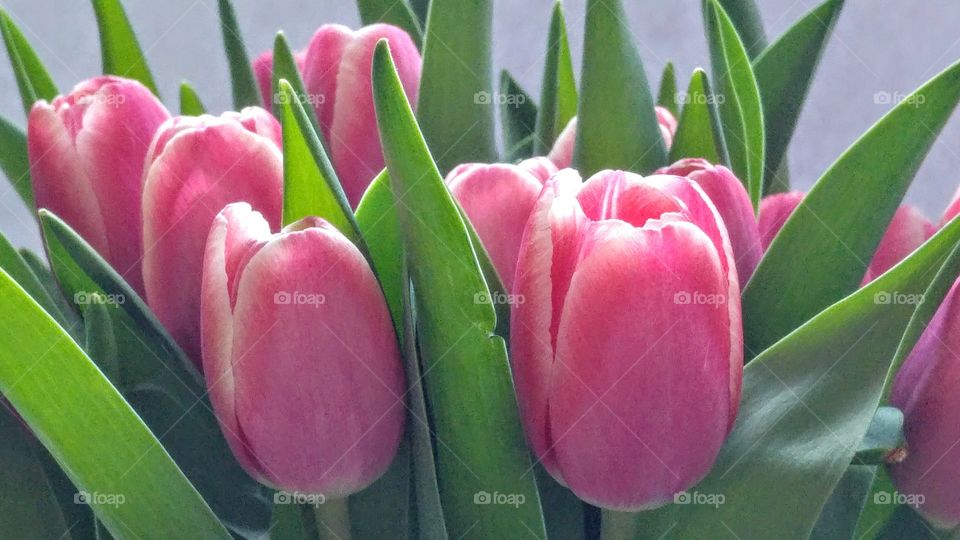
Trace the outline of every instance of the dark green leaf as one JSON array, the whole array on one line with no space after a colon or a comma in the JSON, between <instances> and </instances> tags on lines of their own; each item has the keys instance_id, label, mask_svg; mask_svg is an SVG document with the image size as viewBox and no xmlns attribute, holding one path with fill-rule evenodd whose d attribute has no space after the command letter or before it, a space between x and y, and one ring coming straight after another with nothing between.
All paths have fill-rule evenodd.
<instances>
[{"instance_id":1,"label":"dark green leaf","mask_svg":"<svg viewBox=\"0 0 960 540\"><path fill-rule=\"evenodd\" d=\"M377 114L394 196L399 199L398 211L416 299L417 317L426 388L437 446L437 476L447 529L451 536L460 537L468 533L481 538L510 537L525 527L540 538L546 534L528 451L525 447L503 339L493 333L496 326L496 313L489 304L475 301L478 294L490 295L468 230L431 157L406 98L385 43L379 43L374 59L373 84ZM511 494L525 502L516 506L476 503L477 498L484 499L483 492ZM475 399L479 395L485 396L482 404Z\"/></svg>"},{"instance_id":2,"label":"dark green leaf","mask_svg":"<svg viewBox=\"0 0 960 540\"><path fill-rule=\"evenodd\" d=\"M226 54L230 70L234 109L239 110L247 106L256 106L262 103L256 80L254 76L233 5L230 0L218 0L220 22Z\"/></svg>"},{"instance_id":3,"label":"dark green leaf","mask_svg":"<svg viewBox=\"0 0 960 540\"><path fill-rule=\"evenodd\" d=\"M657 100L658 105L665 108L671 112L675 117L679 117L680 111L678 96L678 87L674 64L668 60L662 73Z\"/></svg>"},{"instance_id":4,"label":"dark green leaf","mask_svg":"<svg viewBox=\"0 0 960 540\"><path fill-rule=\"evenodd\" d=\"M92 0L96 15L100 36L103 70L104 74L111 74L140 81L155 94L159 96L158 90L148 66L147 61L138 41L120 0Z\"/></svg>"},{"instance_id":5,"label":"dark green leaf","mask_svg":"<svg viewBox=\"0 0 960 540\"><path fill-rule=\"evenodd\" d=\"M270 537L280 540L312 540L305 529L303 519L303 515L306 510L302 506L294 504L276 504L273 508L273 513L271 518Z\"/></svg>"},{"instance_id":6,"label":"dark green leaf","mask_svg":"<svg viewBox=\"0 0 960 540\"><path fill-rule=\"evenodd\" d=\"M65 298L62 291L44 260L28 249L22 248L18 251L22 258L42 285L57 307L64 321L61 325L78 340L77 336L82 335L82 322L79 316L75 311L75 305ZM70 328L76 328L79 332L72 332Z\"/></svg>"},{"instance_id":7,"label":"dark green leaf","mask_svg":"<svg viewBox=\"0 0 960 540\"><path fill-rule=\"evenodd\" d=\"M53 300L47 290L20 254L1 233L0 235L0 267L26 291L45 311L62 324L64 323L64 318L60 309Z\"/></svg>"},{"instance_id":8,"label":"dark green leaf","mask_svg":"<svg viewBox=\"0 0 960 540\"><path fill-rule=\"evenodd\" d=\"M763 26L761 14L755 0L718 0L732 21L751 58L755 58L767 47L767 40Z\"/></svg>"},{"instance_id":9,"label":"dark green leaf","mask_svg":"<svg viewBox=\"0 0 960 540\"><path fill-rule=\"evenodd\" d=\"M679 121L678 128L671 147L669 161L673 163L685 157L699 157L714 163L729 163L723 140L719 117L714 103L715 97L710 88L706 73L699 68L694 71L686 93L683 97L684 106Z\"/></svg>"},{"instance_id":10,"label":"dark green leaf","mask_svg":"<svg viewBox=\"0 0 960 540\"><path fill-rule=\"evenodd\" d=\"M578 99L576 83L568 39L562 2L557 1L552 12L540 98L540 107L537 122L535 155L545 155L549 152L557 137L572 118L577 115Z\"/></svg>"},{"instance_id":11,"label":"dark green leaf","mask_svg":"<svg viewBox=\"0 0 960 540\"><path fill-rule=\"evenodd\" d=\"M424 136L435 155L441 172L446 172L462 162L497 162L494 126L495 112L491 66L491 40L492 0L432 0L424 40L422 73L417 110Z\"/></svg>"},{"instance_id":12,"label":"dark green leaf","mask_svg":"<svg viewBox=\"0 0 960 540\"><path fill-rule=\"evenodd\" d=\"M286 80L298 98L297 100L309 120L318 139L324 144L324 148L329 148L327 145L328 141L323 141L322 133L318 119L313 105L314 97L306 91L296 61L283 32L279 32L275 38L273 58L272 107L275 115L280 116L284 99L281 95L280 80Z\"/></svg>"},{"instance_id":13,"label":"dark green leaf","mask_svg":"<svg viewBox=\"0 0 960 540\"><path fill-rule=\"evenodd\" d=\"M851 540L855 538L857 522L874 479L876 467L867 465L851 465L843 475L833 491L818 519L810 536L811 540L831 540L846 539Z\"/></svg>"},{"instance_id":14,"label":"dark green leaf","mask_svg":"<svg viewBox=\"0 0 960 540\"><path fill-rule=\"evenodd\" d=\"M4 10L0 9L0 29L14 73L25 112L28 114L34 103L38 100L52 101L59 93L58 89L40 59L23 34Z\"/></svg>"},{"instance_id":15,"label":"dark green leaf","mask_svg":"<svg viewBox=\"0 0 960 540\"><path fill-rule=\"evenodd\" d=\"M106 297L100 297L102 301L92 301L83 308L84 327L86 334L84 347L88 356L100 369L103 374L117 387L121 387L120 367L116 340Z\"/></svg>"},{"instance_id":16,"label":"dark green leaf","mask_svg":"<svg viewBox=\"0 0 960 540\"><path fill-rule=\"evenodd\" d=\"M620 0L588 0L576 143L573 163L585 178L603 169L617 169L648 173L667 164L667 155L655 114L655 107L640 56L632 40L633 34L627 23Z\"/></svg>"},{"instance_id":17,"label":"dark green leaf","mask_svg":"<svg viewBox=\"0 0 960 540\"><path fill-rule=\"evenodd\" d=\"M538 112L537 107L532 99L506 71L502 71L500 79L500 105L501 123L503 127L505 148L512 150L513 154L509 156L508 161L527 158L533 156L533 136L535 132Z\"/></svg>"},{"instance_id":18,"label":"dark green leaf","mask_svg":"<svg viewBox=\"0 0 960 540\"><path fill-rule=\"evenodd\" d=\"M744 292L743 305L745 343L748 357L759 353L821 310L857 289L881 237L923 160L960 98L960 66L959 62L938 75L893 109L842 155L817 182L771 244Z\"/></svg>"},{"instance_id":19,"label":"dark green leaf","mask_svg":"<svg viewBox=\"0 0 960 540\"><path fill-rule=\"evenodd\" d=\"M362 24L367 25L378 23L384 23L391 24L405 30L420 48L422 41L422 28L419 20L407 0L356 0Z\"/></svg>"},{"instance_id":20,"label":"dark green leaf","mask_svg":"<svg viewBox=\"0 0 960 540\"><path fill-rule=\"evenodd\" d=\"M874 538L878 540L947 540L956 538L956 533L948 531L938 531L932 525L928 523L912 508L906 505L894 506L893 514Z\"/></svg>"},{"instance_id":21,"label":"dark green leaf","mask_svg":"<svg viewBox=\"0 0 960 540\"><path fill-rule=\"evenodd\" d=\"M4 118L0 118L0 167L17 193L29 209L33 210L35 205L30 175L26 135L22 130Z\"/></svg>"},{"instance_id":22,"label":"dark green leaf","mask_svg":"<svg viewBox=\"0 0 960 540\"><path fill-rule=\"evenodd\" d=\"M207 111L196 91L188 82L184 81L180 87L180 110L182 115L193 116L198 116L203 114Z\"/></svg>"}]
</instances>

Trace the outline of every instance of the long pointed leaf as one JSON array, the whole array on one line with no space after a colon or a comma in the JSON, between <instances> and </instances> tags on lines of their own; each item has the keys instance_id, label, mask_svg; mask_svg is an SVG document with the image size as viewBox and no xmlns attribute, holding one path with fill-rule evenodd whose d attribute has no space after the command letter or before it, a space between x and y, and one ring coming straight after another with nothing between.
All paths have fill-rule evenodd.
<instances>
[{"instance_id":1,"label":"long pointed leaf","mask_svg":"<svg viewBox=\"0 0 960 540\"><path fill-rule=\"evenodd\" d=\"M699 157L714 163L728 163L719 117L714 102L715 97L711 90L706 73L699 68L694 71L683 99L684 105L669 157L671 163L687 157Z\"/></svg>"},{"instance_id":2,"label":"long pointed leaf","mask_svg":"<svg viewBox=\"0 0 960 540\"><path fill-rule=\"evenodd\" d=\"M306 90L294 56L283 32L278 32L275 38L273 55L272 106L275 115L280 116L284 99L281 95L280 81L285 79L297 97L297 101L301 106L307 104L302 109L312 125L317 137L323 144L325 148L329 148L328 141L324 141L315 109L311 104L313 100Z\"/></svg>"},{"instance_id":3,"label":"long pointed leaf","mask_svg":"<svg viewBox=\"0 0 960 540\"><path fill-rule=\"evenodd\" d=\"M4 10L0 9L0 29L14 73L25 112L28 113L36 101L42 99L49 101L53 100L59 92L56 86L39 57L30 45L23 34Z\"/></svg>"},{"instance_id":4,"label":"long pointed leaf","mask_svg":"<svg viewBox=\"0 0 960 540\"><path fill-rule=\"evenodd\" d=\"M0 167L17 193L29 209L33 210L35 206L33 191L30 177L26 133L22 130L4 118L0 117Z\"/></svg>"},{"instance_id":5,"label":"long pointed leaf","mask_svg":"<svg viewBox=\"0 0 960 540\"><path fill-rule=\"evenodd\" d=\"M141 82L155 94L159 96L156 84L150 71L146 59L120 0L92 0L96 15L100 36L103 70L104 74L110 74L137 80Z\"/></svg>"},{"instance_id":6,"label":"long pointed leaf","mask_svg":"<svg viewBox=\"0 0 960 540\"><path fill-rule=\"evenodd\" d=\"M512 76L506 71L502 71L500 81L500 114L503 131L504 145L507 150L506 161L510 162L531 157L534 151L534 138L538 113L537 105L533 101L529 94L523 90Z\"/></svg>"},{"instance_id":7,"label":"long pointed leaf","mask_svg":"<svg viewBox=\"0 0 960 540\"><path fill-rule=\"evenodd\" d=\"M541 89L535 144L535 155L546 155L565 126L577 113L578 97L576 84L562 3L558 0L553 9L547 44L547 51Z\"/></svg>"},{"instance_id":8,"label":"long pointed leaf","mask_svg":"<svg viewBox=\"0 0 960 540\"><path fill-rule=\"evenodd\" d=\"M419 20L407 0L357 0L357 4L360 14L361 22L365 25L380 23L392 24L405 30L420 48L423 37L423 31Z\"/></svg>"},{"instance_id":9,"label":"long pointed leaf","mask_svg":"<svg viewBox=\"0 0 960 540\"><path fill-rule=\"evenodd\" d=\"M721 5L730 17L751 58L755 58L767 47L767 40L763 25L761 14L755 0L719 0Z\"/></svg>"},{"instance_id":10,"label":"long pointed leaf","mask_svg":"<svg viewBox=\"0 0 960 540\"><path fill-rule=\"evenodd\" d=\"M657 96L657 105L665 108L671 112L676 118L680 113L678 98L678 87L674 63L668 61L663 71Z\"/></svg>"},{"instance_id":11,"label":"long pointed leaf","mask_svg":"<svg viewBox=\"0 0 960 540\"><path fill-rule=\"evenodd\" d=\"M234 8L230 0L218 0L220 22L224 46L230 70L233 101L235 110L239 110L247 106L261 105L261 98L246 49Z\"/></svg>"},{"instance_id":12,"label":"long pointed leaf","mask_svg":"<svg viewBox=\"0 0 960 540\"><path fill-rule=\"evenodd\" d=\"M199 96L196 91L188 82L184 81L180 87L180 110L182 115L197 116L204 114L206 110Z\"/></svg>"}]
</instances>

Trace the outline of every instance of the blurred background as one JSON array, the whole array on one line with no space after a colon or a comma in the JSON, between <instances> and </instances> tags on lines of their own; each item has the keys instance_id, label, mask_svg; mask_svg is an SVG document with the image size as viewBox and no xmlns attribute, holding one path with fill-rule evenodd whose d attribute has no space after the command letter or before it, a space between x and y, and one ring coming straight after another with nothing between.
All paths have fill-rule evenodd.
<instances>
[{"instance_id":1,"label":"blurred background","mask_svg":"<svg viewBox=\"0 0 960 540\"><path fill-rule=\"evenodd\" d=\"M847 0L802 114L789 157L795 187L807 190L840 154L893 105L885 96L906 95L960 57L960 3L955 0ZM176 111L178 84L185 79L194 84L211 113L230 108L230 85L218 21L217 0L125 0L126 7L167 105ZM62 91L71 88L77 81L100 73L100 58L96 24L90 2L75 0L0 0L0 4L12 17L38 51ZM665 62L675 62L682 89L692 69L708 64L699 0L625 0L625 7L655 93ZM357 27L360 20L353 0L233 0L251 57L270 47L276 30L284 29L293 47L304 47L317 27L330 21ZM531 95L538 96L552 0L496 0L494 16L494 69L508 69ZM952 119L923 166L907 198L936 222L960 182L960 113ZM40 249L39 235L30 214L6 181L0 183L0 229L15 245ZM768 37L771 41L820 2L812 0L764 0L760 3ZM13 76L4 52L0 61L0 115L21 124L25 122ZM580 71L585 0L566 0L565 5L576 72Z\"/></svg>"}]
</instances>

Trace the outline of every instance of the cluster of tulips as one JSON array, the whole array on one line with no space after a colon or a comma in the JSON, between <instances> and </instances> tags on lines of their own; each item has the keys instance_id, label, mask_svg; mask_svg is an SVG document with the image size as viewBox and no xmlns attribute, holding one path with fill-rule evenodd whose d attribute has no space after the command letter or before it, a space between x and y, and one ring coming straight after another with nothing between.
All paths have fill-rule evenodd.
<instances>
[{"instance_id":1,"label":"cluster of tulips","mask_svg":"<svg viewBox=\"0 0 960 540\"><path fill-rule=\"evenodd\" d=\"M391 467L410 427L407 400L414 382L405 364L411 334L405 335L366 245L329 216L288 216L288 126L277 120L285 98L269 51L250 63L263 104L218 115L172 115L151 89L136 79L109 74L81 81L69 93L31 104L26 133L30 180L37 210L52 212L84 239L145 303L203 378L222 434L240 467L271 489L343 500L368 488ZM630 170L580 168L581 124L574 115L561 124L541 155L499 163L463 163L447 168L443 185L479 242L475 261L488 260L503 290L476 291L477 302L509 308L509 369L527 447L551 478L590 506L615 513L649 511L675 502L709 475L738 420L744 383L745 345L742 297L767 252L782 241L779 233L797 214L812 213L800 191L755 196L734 158L690 154L645 176ZM322 25L304 50L293 55L307 108L349 214L373 199L383 171L396 172L383 130L385 107L377 101L375 67L387 53L405 99L416 106L424 66L417 37L396 25L377 23L353 30L340 25ZM888 403L903 412L902 440L882 457L898 492L917 497L913 508L939 529L960 525L960 392L960 290L955 282L897 372ZM907 204L897 209L866 267L860 286L868 286L916 252L960 212L960 190L937 225ZM678 110L661 103L647 111L658 122L660 151L670 151L678 135ZM480 491L475 504L489 504Z\"/></svg>"}]
</instances>

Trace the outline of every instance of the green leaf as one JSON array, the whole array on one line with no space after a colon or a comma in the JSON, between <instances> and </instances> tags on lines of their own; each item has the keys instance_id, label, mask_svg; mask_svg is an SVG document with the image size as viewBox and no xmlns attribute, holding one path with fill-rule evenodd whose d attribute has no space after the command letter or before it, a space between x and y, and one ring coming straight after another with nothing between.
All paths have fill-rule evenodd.
<instances>
[{"instance_id":1,"label":"green leaf","mask_svg":"<svg viewBox=\"0 0 960 540\"><path fill-rule=\"evenodd\" d=\"M62 329L4 272L0 271L0 304L6 324L0 326L0 390L7 397L44 445L64 468L71 479L82 491L90 495L91 506L113 535L118 537L219 538L230 539L229 535L200 496L147 427L111 384Z\"/></svg>"},{"instance_id":2,"label":"green leaf","mask_svg":"<svg viewBox=\"0 0 960 540\"><path fill-rule=\"evenodd\" d=\"M1 233L0 235L0 267L30 295L45 311L62 324L65 320L62 312L44 286L20 254Z\"/></svg>"},{"instance_id":3,"label":"green leaf","mask_svg":"<svg viewBox=\"0 0 960 540\"><path fill-rule=\"evenodd\" d=\"M248 106L258 106L262 104L261 97L248 55L233 5L230 0L218 0L219 14L224 46L230 70L234 109L239 110Z\"/></svg>"},{"instance_id":4,"label":"green leaf","mask_svg":"<svg viewBox=\"0 0 960 540\"><path fill-rule=\"evenodd\" d=\"M491 67L491 40L492 0L431 0L423 48L423 63L417 110L424 138L437 157L437 164L442 172L447 172L458 164L472 162L496 162L497 156L494 129L495 113Z\"/></svg>"},{"instance_id":5,"label":"green leaf","mask_svg":"<svg viewBox=\"0 0 960 540\"><path fill-rule=\"evenodd\" d=\"M574 154L574 165L585 178L603 169L629 170L646 174L667 164L667 152L657 121L652 97L640 56L632 40L633 33L626 23L626 17L620 0L588 0L576 142Z\"/></svg>"},{"instance_id":6,"label":"green leaf","mask_svg":"<svg viewBox=\"0 0 960 540\"><path fill-rule=\"evenodd\" d=\"M140 81L156 95L159 96L158 90L148 66L147 61L138 41L120 0L92 0L97 20L100 35L103 69L103 73L115 75Z\"/></svg>"},{"instance_id":7,"label":"green leaf","mask_svg":"<svg viewBox=\"0 0 960 540\"><path fill-rule=\"evenodd\" d=\"M678 87L674 64L668 60L662 74L657 100L657 105L667 109L676 117L679 117L680 112L678 96Z\"/></svg>"},{"instance_id":8,"label":"green leaf","mask_svg":"<svg viewBox=\"0 0 960 540\"><path fill-rule=\"evenodd\" d=\"M272 92L273 96L272 103L274 114L280 116L285 99L281 94L280 82L285 79L297 97L296 101L300 104L306 116L309 120L318 139L324 143L324 148L328 148L327 141L323 141L322 132L314 107L312 106L313 98L306 90L294 57L283 32L278 32L274 44Z\"/></svg>"},{"instance_id":9,"label":"green leaf","mask_svg":"<svg viewBox=\"0 0 960 540\"><path fill-rule=\"evenodd\" d=\"M876 467L867 465L851 465L843 475L831 494L822 511L810 536L811 540L860 539L856 534L857 521L864 507L869 490L874 480Z\"/></svg>"},{"instance_id":10,"label":"green leaf","mask_svg":"<svg viewBox=\"0 0 960 540\"><path fill-rule=\"evenodd\" d=\"M778 40L763 51L753 64L760 92L766 131L766 163L764 181L766 187L771 186L785 156L811 83L823 52L844 4L844 0L827 0L798 21Z\"/></svg>"},{"instance_id":11,"label":"green leaf","mask_svg":"<svg viewBox=\"0 0 960 540\"><path fill-rule=\"evenodd\" d=\"M720 4L727 13L735 27L751 58L755 58L767 47L767 38L763 27L761 14L755 0L719 0Z\"/></svg>"},{"instance_id":12,"label":"green leaf","mask_svg":"<svg viewBox=\"0 0 960 540\"><path fill-rule=\"evenodd\" d=\"M514 161L531 157L534 151L533 144L538 112L537 107L531 98L505 70L500 73L500 105L501 123L503 127L505 147L511 150L506 161Z\"/></svg>"},{"instance_id":13,"label":"green leaf","mask_svg":"<svg viewBox=\"0 0 960 540\"><path fill-rule=\"evenodd\" d=\"M395 326L398 330L403 328L403 285L402 272L404 256L402 240L397 213L397 203L391 191L389 173L384 169L371 183L360 202L356 211L356 220L368 249L373 268L387 300Z\"/></svg>"},{"instance_id":14,"label":"green leaf","mask_svg":"<svg viewBox=\"0 0 960 540\"><path fill-rule=\"evenodd\" d=\"M884 459L890 452L903 444L903 413L895 407L883 406L877 410L864 438L861 442L853 461L854 464L878 465L884 463Z\"/></svg>"},{"instance_id":15,"label":"green leaf","mask_svg":"<svg viewBox=\"0 0 960 540\"><path fill-rule=\"evenodd\" d=\"M407 260L414 262L410 268L416 300L417 318L426 389L437 446L437 476L448 533L457 538L469 533L481 538L510 537L525 526L538 538L546 535L529 454L526 450L503 339L493 334L496 323L495 310L488 304L474 300L477 294L490 294L468 230L433 161L406 98L385 43L378 44L373 63L373 83L375 102L393 192L400 202L398 209ZM475 497L483 497L483 492L512 494L526 502L518 506L475 504ZM475 399L479 395L485 396L482 404Z\"/></svg>"},{"instance_id":16,"label":"green leaf","mask_svg":"<svg viewBox=\"0 0 960 540\"><path fill-rule=\"evenodd\" d=\"M61 326L68 330L75 338L83 333L71 331L72 327L82 332L83 323L75 310L75 305L64 297L63 293L47 265L45 261L33 252L25 248L20 248L19 253L22 258L56 305L63 319Z\"/></svg>"},{"instance_id":17,"label":"green leaf","mask_svg":"<svg viewBox=\"0 0 960 540\"><path fill-rule=\"evenodd\" d=\"M198 116L204 114L206 110L199 96L194 88L186 81L182 81L180 88L180 110L182 115L193 116Z\"/></svg>"},{"instance_id":18,"label":"green leaf","mask_svg":"<svg viewBox=\"0 0 960 540\"><path fill-rule=\"evenodd\" d=\"M407 0L357 0L357 4L360 14L362 25L369 25L377 23L385 23L394 25L406 31L418 46L422 44L423 32L420 22Z\"/></svg>"},{"instance_id":19,"label":"green leaf","mask_svg":"<svg viewBox=\"0 0 960 540\"><path fill-rule=\"evenodd\" d=\"M271 518L270 537L285 540L311 540L311 537L305 529L304 524L304 515L307 511L303 506L295 504L275 504L273 508L273 513ZM315 539L316 534L312 535Z\"/></svg>"},{"instance_id":20,"label":"green leaf","mask_svg":"<svg viewBox=\"0 0 960 540\"><path fill-rule=\"evenodd\" d=\"M823 309L857 289L881 237L923 160L960 98L960 62L935 77L888 113L840 157L817 182L775 238L745 289L743 300L744 335L747 355L752 356L763 350Z\"/></svg>"},{"instance_id":21,"label":"green leaf","mask_svg":"<svg viewBox=\"0 0 960 540\"><path fill-rule=\"evenodd\" d=\"M747 53L729 17L715 0L706 0L704 5L714 82L717 86L717 103L723 127L724 142L727 149L732 170L744 184L756 209L762 196L765 159L764 121L758 86Z\"/></svg>"},{"instance_id":22,"label":"green leaf","mask_svg":"<svg viewBox=\"0 0 960 540\"><path fill-rule=\"evenodd\" d=\"M923 519L914 509L906 505L894 506L890 505L893 509L892 515L875 537L876 540L900 540L904 539L915 540L947 540L956 538L956 531L941 531L937 530Z\"/></svg>"},{"instance_id":23,"label":"green leaf","mask_svg":"<svg viewBox=\"0 0 960 540\"><path fill-rule=\"evenodd\" d=\"M40 210L40 220L54 273L66 295L79 307L104 298L110 315L120 364L120 390L131 405L151 429L219 516L232 526L247 530L266 529L270 512L263 498L265 490L245 473L233 457L222 434L207 397L206 386L193 364L162 327L139 297L91 247L64 222L46 210Z\"/></svg>"},{"instance_id":24,"label":"green leaf","mask_svg":"<svg viewBox=\"0 0 960 540\"><path fill-rule=\"evenodd\" d=\"M714 163L729 163L723 140L722 129L714 101L715 97L711 90L706 73L699 68L694 71L686 93L683 98L684 105L670 152L669 162L673 163L685 157L699 157Z\"/></svg>"},{"instance_id":25,"label":"green leaf","mask_svg":"<svg viewBox=\"0 0 960 540\"><path fill-rule=\"evenodd\" d=\"M4 118L0 117L0 167L17 193L29 209L33 210L35 205L30 175L26 136L25 132Z\"/></svg>"},{"instance_id":26,"label":"green leaf","mask_svg":"<svg viewBox=\"0 0 960 540\"><path fill-rule=\"evenodd\" d=\"M84 325L86 336L84 347L88 356L98 366L101 371L118 389L121 385L120 368L116 339L110 314L106 305L107 297L100 297L102 301L94 301L85 306L83 310Z\"/></svg>"},{"instance_id":27,"label":"green leaf","mask_svg":"<svg viewBox=\"0 0 960 540\"><path fill-rule=\"evenodd\" d=\"M872 420L880 400L883 383L915 306L907 302L879 303L876 296L890 292L918 296L955 280L960 269L960 219L951 223L899 265L865 287L828 308L757 357L744 368L743 397L737 422L706 479L690 490L699 494L723 496L722 504L676 504L640 516L644 535L655 538L668 531L672 537L711 537L718 530L729 530L732 536L743 538L806 538L814 526L822 508L847 469ZM935 277L930 268L943 268ZM939 300L931 296L923 301Z\"/></svg>"},{"instance_id":28,"label":"green leaf","mask_svg":"<svg viewBox=\"0 0 960 540\"><path fill-rule=\"evenodd\" d=\"M554 5L548 37L547 48L540 98L540 106L536 132L535 155L546 155L563 129L577 113L578 96L562 3L558 0Z\"/></svg>"},{"instance_id":29,"label":"green leaf","mask_svg":"<svg viewBox=\"0 0 960 540\"><path fill-rule=\"evenodd\" d=\"M15 76L25 113L29 114L34 103L41 99L51 101L60 93L40 59L23 34L4 10L0 9L0 29Z\"/></svg>"}]
</instances>

